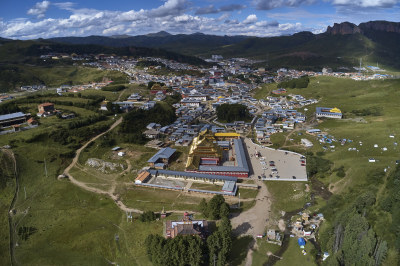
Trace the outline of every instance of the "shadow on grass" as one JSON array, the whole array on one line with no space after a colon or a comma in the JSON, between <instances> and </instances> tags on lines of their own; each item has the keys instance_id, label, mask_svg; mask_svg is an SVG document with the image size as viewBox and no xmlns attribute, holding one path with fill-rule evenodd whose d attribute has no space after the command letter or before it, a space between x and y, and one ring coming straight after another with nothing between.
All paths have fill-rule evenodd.
<instances>
[{"instance_id":1,"label":"shadow on grass","mask_svg":"<svg viewBox=\"0 0 400 266\"><path fill-rule=\"evenodd\" d=\"M253 247L255 242L252 236L244 236L242 237L233 239L232 248L229 258L230 262L229 265L242 265L245 260L247 255L248 249Z\"/></svg>"}]
</instances>

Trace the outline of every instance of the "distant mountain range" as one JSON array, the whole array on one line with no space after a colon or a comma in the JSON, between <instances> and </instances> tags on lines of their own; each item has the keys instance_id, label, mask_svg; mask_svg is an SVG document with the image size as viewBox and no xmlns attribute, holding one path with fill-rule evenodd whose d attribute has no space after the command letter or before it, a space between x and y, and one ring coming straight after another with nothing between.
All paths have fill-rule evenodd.
<instances>
[{"instance_id":1,"label":"distant mountain range","mask_svg":"<svg viewBox=\"0 0 400 266\"><path fill-rule=\"evenodd\" d=\"M314 34L310 32L301 32L289 36L267 37L263 38L244 36L220 36L197 33L193 34L181 34L173 35L164 31L156 33L136 36L113 36L109 37L99 36L77 37L64 37L48 39L54 42L74 44L94 44L113 47L121 47L130 46L156 48L160 48L182 54L207 57L213 54L220 54L226 57L247 57L264 60L263 64L272 67L284 66L306 68L320 68L324 66L337 67L358 65L359 58L363 58L363 61L372 64L378 63L385 66L400 69L400 23L384 21L371 21L357 25L349 22L345 22L328 27L325 33L319 34Z\"/></svg>"}]
</instances>

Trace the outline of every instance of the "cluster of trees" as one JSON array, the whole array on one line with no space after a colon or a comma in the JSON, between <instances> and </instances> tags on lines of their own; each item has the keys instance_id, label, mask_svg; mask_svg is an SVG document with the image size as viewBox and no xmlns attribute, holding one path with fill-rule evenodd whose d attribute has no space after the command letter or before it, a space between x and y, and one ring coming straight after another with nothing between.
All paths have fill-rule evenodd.
<instances>
[{"instance_id":1,"label":"cluster of trees","mask_svg":"<svg viewBox=\"0 0 400 266\"><path fill-rule=\"evenodd\" d=\"M0 115L8 114L17 112L21 111L21 110L15 102L7 102L0 105Z\"/></svg>"},{"instance_id":2,"label":"cluster of trees","mask_svg":"<svg viewBox=\"0 0 400 266\"><path fill-rule=\"evenodd\" d=\"M166 67L166 65L164 63L160 62L146 60L142 60L137 63L137 66L141 67L145 67L156 66Z\"/></svg>"},{"instance_id":3,"label":"cluster of trees","mask_svg":"<svg viewBox=\"0 0 400 266\"><path fill-rule=\"evenodd\" d=\"M0 65L0 92L7 92L16 88L24 84L44 84L43 80L40 79L31 72L27 71L22 67L17 66L13 65Z\"/></svg>"},{"instance_id":4,"label":"cluster of trees","mask_svg":"<svg viewBox=\"0 0 400 266\"><path fill-rule=\"evenodd\" d=\"M145 129L148 124L152 122L158 123L164 126L172 123L176 120L176 116L174 108L170 105L166 103L156 103L155 107L149 110L135 109L125 115L122 123L121 124L120 131L123 135L124 140L135 143L140 144L144 143L146 140L142 133Z\"/></svg>"},{"instance_id":5,"label":"cluster of trees","mask_svg":"<svg viewBox=\"0 0 400 266\"><path fill-rule=\"evenodd\" d=\"M227 217L223 217L221 220L217 230L211 235L207 238L207 242L208 254L210 265L213 265L216 261L216 265L223 266L227 264L228 255L231 251L232 247L232 237L231 233L232 231L232 227L230 221Z\"/></svg>"},{"instance_id":6,"label":"cluster of trees","mask_svg":"<svg viewBox=\"0 0 400 266\"><path fill-rule=\"evenodd\" d=\"M345 208L348 198L337 196L333 197L323 211L333 221L329 228L321 234L321 238L327 241L323 241L324 249L330 250L332 255L326 262L329 265L381 265L386 256L388 248L387 242L378 236L369 222L367 217L373 215L373 207L376 202L375 192L373 189L363 193L356 198Z\"/></svg>"},{"instance_id":7,"label":"cluster of trees","mask_svg":"<svg viewBox=\"0 0 400 266\"><path fill-rule=\"evenodd\" d=\"M177 93L172 94L174 95L168 95L164 101L168 104L171 105L175 104L181 101L182 97L181 94Z\"/></svg>"},{"instance_id":8,"label":"cluster of trees","mask_svg":"<svg viewBox=\"0 0 400 266\"><path fill-rule=\"evenodd\" d=\"M346 176L346 175L345 171L344 166L341 166L332 170L335 172L337 173L335 174L339 177L343 177L342 178Z\"/></svg>"},{"instance_id":9,"label":"cluster of trees","mask_svg":"<svg viewBox=\"0 0 400 266\"><path fill-rule=\"evenodd\" d=\"M373 107L361 109L355 110L353 110L350 112L358 116L381 116L382 114L382 107L374 106Z\"/></svg>"},{"instance_id":10,"label":"cluster of trees","mask_svg":"<svg viewBox=\"0 0 400 266\"><path fill-rule=\"evenodd\" d=\"M120 84L112 84L108 85L102 88L103 91L107 91L116 92L124 90L126 87L124 85Z\"/></svg>"},{"instance_id":11,"label":"cluster of trees","mask_svg":"<svg viewBox=\"0 0 400 266\"><path fill-rule=\"evenodd\" d=\"M153 265L173 266L178 265L192 265L192 266L209 264L207 262L211 265L225 266L227 262L228 256L232 248L232 239L231 235L232 227L228 218L223 217L216 231L208 237L206 241L205 241L198 236L178 236L172 239L166 239L158 235L149 235L146 239L145 243L147 254Z\"/></svg>"},{"instance_id":12,"label":"cluster of trees","mask_svg":"<svg viewBox=\"0 0 400 266\"><path fill-rule=\"evenodd\" d=\"M142 222L148 222L156 220L157 216L154 212L150 211L146 211L141 214L140 213L139 220Z\"/></svg>"},{"instance_id":13,"label":"cluster of trees","mask_svg":"<svg viewBox=\"0 0 400 266\"><path fill-rule=\"evenodd\" d=\"M67 124L67 128L69 129L73 129L82 127L87 126L106 119L106 116L102 115L90 115L89 117L82 119L72 121Z\"/></svg>"},{"instance_id":14,"label":"cluster of trees","mask_svg":"<svg viewBox=\"0 0 400 266\"><path fill-rule=\"evenodd\" d=\"M400 168L398 165L394 171L387 178L387 183L385 189L385 195L379 205L381 209L392 217L386 225L385 235L385 239L388 239L389 243L394 246L398 253L400 250L400 226L398 222L400 219Z\"/></svg>"},{"instance_id":15,"label":"cluster of trees","mask_svg":"<svg viewBox=\"0 0 400 266\"><path fill-rule=\"evenodd\" d=\"M155 84L158 84L160 87L165 86L165 83L161 82L150 81L149 83L148 81L147 88L148 89L150 90Z\"/></svg>"},{"instance_id":16,"label":"cluster of trees","mask_svg":"<svg viewBox=\"0 0 400 266\"><path fill-rule=\"evenodd\" d=\"M306 164L307 171L307 175L311 177L312 176L317 175L322 177L323 175L324 174L330 171L333 164L330 160L323 158L323 154L324 153L315 155L311 152L307 152L306 154L307 158L307 166Z\"/></svg>"},{"instance_id":17,"label":"cluster of trees","mask_svg":"<svg viewBox=\"0 0 400 266\"><path fill-rule=\"evenodd\" d=\"M166 239L162 236L151 234L146 238L145 245L148 256L153 265L167 266L184 265L190 265L194 266L203 265L204 259L204 255L205 246L204 242L200 237L196 236L178 236L172 239Z\"/></svg>"},{"instance_id":18,"label":"cluster of trees","mask_svg":"<svg viewBox=\"0 0 400 266\"><path fill-rule=\"evenodd\" d=\"M56 94L48 94L44 95L34 94L35 95L30 95L26 97L14 100L15 103L20 103L18 104L27 103L35 103L39 104L45 102L50 102L55 104L56 105L72 106L89 110L96 112L99 112L98 104L103 101L105 97L101 96L91 95L85 96L81 95L81 98L88 99L87 103L70 101L56 99L54 98L58 98L63 97Z\"/></svg>"},{"instance_id":19,"label":"cluster of trees","mask_svg":"<svg viewBox=\"0 0 400 266\"><path fill-rule=\"evenodd\" d=\"M224 217L228 217L230 211L230 207L229 206L225 201L224 197L221 195L216 195L207 203L205 199L203 198L199 204L200 210L206 218L211 218L209 219L216 220Z\"/></svg>"},{"instance_id":20,"label":"cluster of trees","mask_svg":"<svg viewBox=\"0 0 400 266\"><path fill-rule=\"evenodd\" d=\"M283 88L307 88L310 81L308 76L304 76L302 77L297 79L293 79L288 81L284 81L278 84L278 87Z\"/></svg>"},{"instance_id":21,"label":"cluster of trees","mask_svg":"<svg viewBox=\"0 0 400 266\"><path fill-rule=\"evenodd\" d=\"M252 118L246 106L241 104L222 104L217 107L217 116L219 121L225 121L229 123L235 121L250 121Z\"/></svg>"}]
</instances>

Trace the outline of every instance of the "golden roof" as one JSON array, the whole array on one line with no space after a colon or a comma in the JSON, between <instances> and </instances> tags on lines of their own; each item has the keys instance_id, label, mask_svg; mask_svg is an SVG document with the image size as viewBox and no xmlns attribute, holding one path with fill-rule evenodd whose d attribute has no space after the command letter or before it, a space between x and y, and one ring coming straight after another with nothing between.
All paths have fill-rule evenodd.
<instances>
[{"instance_id":1,"label":"golden roof","mask_svg":"<svg viewBox=\"0 0 400 266\"><path fill-rule=\"evenodd\" d=\"M334 113L341 113L341 110L336 107L332 108L329 112Z\"/></svg>"}]
</instances>

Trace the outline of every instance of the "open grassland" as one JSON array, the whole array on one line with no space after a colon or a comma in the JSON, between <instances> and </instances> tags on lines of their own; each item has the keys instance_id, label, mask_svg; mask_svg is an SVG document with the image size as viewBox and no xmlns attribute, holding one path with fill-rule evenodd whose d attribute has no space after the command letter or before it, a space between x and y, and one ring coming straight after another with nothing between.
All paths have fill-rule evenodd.
<instances>
[{"instance_id":1,"label":"open grassland","mask_svg":"<svg viewBox=\"0 0 400 266\"><path fill-rule=\"evenodd\" d=\"M16 213L13 218L14 230L14 237L18 245L15 249L15 259L18 264L36 265L107 265L111 262L126 265L151 265L145 254L144 241L148 234L154 233L161 234L162 230L162 221L147 223L140 222L135 219L133 223L127 222L125 214L119 210L113 201L106 197L84 191L71 184L68 180L58 181L56 178L69 163L69 159L62 158L58 155L68 148L50 141L44 141L37 143L25 143L23 140L34 131L40 130L40 127L33 130L11 135L1 136L0 145L13 143L13 149L16 154L20 178L20 190L15 207ZM8 250L8 225L1 226L2 265L9 265ZM13 192L11 186L8 193L1 193L1 207L4 212L4 224L6 220L10 198ZM119 240L115 241L117 235Z\"/></svg>"},{"instance_id":2,"label":"open grassland","mask_svg":"<svg viewBox=\"0 0 400 266\"><path fill-rule=\"evenodd\" d=\"M297 238L291 238L289 242L289 244L288 249L284 252L283 257L283 259L278 261L275 265L279 266L294 265L303 265L307 266L318 265L315 261L315 257L316 253L314 246L309 242L306 243L305 247L306 255L303 255L299 246L297 242Z\"/></svg>"},{"instance_id":3,"label":"open grassland","mask_svg":"<svg viewBox=\"0 0 400 266\"><path fill-rule=\"evenodd\" d=\"M24 67L24 71L26 71L44 81L47 86L50 87L64 85L76 85L85 84L93 82L102 82L103 78L107 78L111 80L125 78L125 75L119 72L115 71L107 71L99 70L95 68L82 67L76 66L60 66L58 67L34 67L32 68L28 67Z\"/></svg>"},{"instance_id":4,"label":"open grassland","mask_svg":"<svg viewBox=\"0 0 400 266\"><path fill-rule=\"evenodd\" d=\"M198 204L201 198L196 197L192 197L187 194L177 191L173 191L151 188L132 186L126 187L126 186L116 191L120 196L121 200L129 207L144 210L161 211L164 207L166 211L175 210L186 210L199 211Z\"/></svg>"},{"instance_id":5,"label":"open grassland","mask_svg":"<svg viewBox=\"0 0 400 266\"><path fill-rule=\"evenodd\" d=\"M268 188L268 191L272 194L273 202L272 208L275 215L280 215L281 211L287 212L291 212L304 207L305 203L309 202L309 194L306 190L306 184L303 182L299 182L281 181L283 182L275 181L265 181Z\"/></svg>"},{"instance_id":6,"label":"open grassland","mask_svg":"<svg viewBox=\"0 0 400 266\"><path fill-rule=\"evenodd\" d=\"M6 91L12 89L17 89L21 86L44 84L48 87L57 87L63 85L77 85L86 84L94 82L102 82L104 78L111 80L126 80L126 75L120 72L106 70L106 71L93 68L77 66L41 66L19 65L7 65L7 69L14 69L11 71L7 70L8 74L0 83L0 91Z\"/></svg>"},{"instance_id":7,"label":"open grassland","mask_svg":"<svg viewBox=\"0 0 400 266\"><path fill-rule=\"evenodd\" d=\"M10 241L8 228L9 228L8 214L10 205L15 192L16 185L15 181L14 164L10 155L7 151L0 150L0 214L0 228L3 228L0 231L0 265L7 265L11 262L10 257L9 241Z\"/></svg>"}]
</instances>

